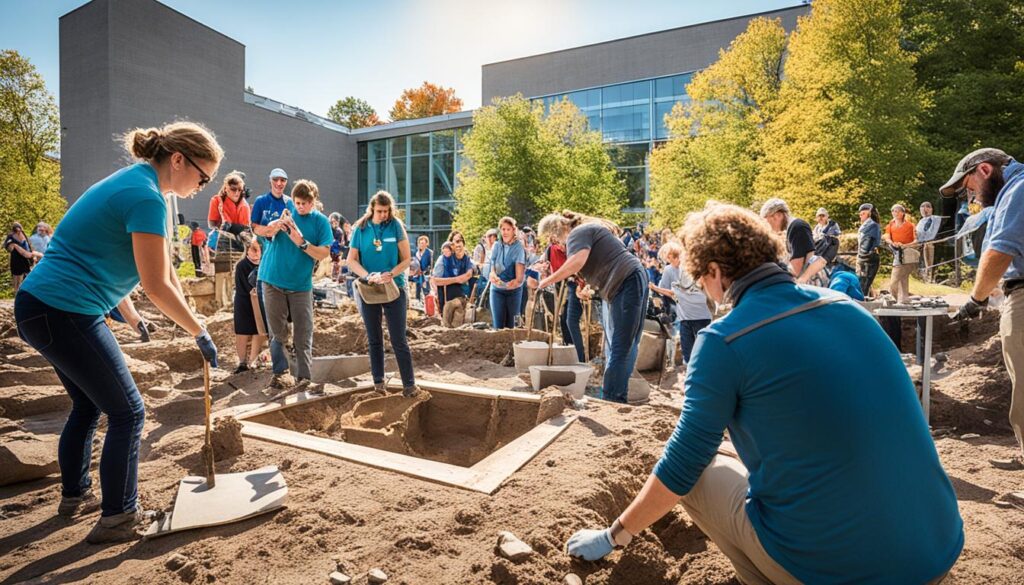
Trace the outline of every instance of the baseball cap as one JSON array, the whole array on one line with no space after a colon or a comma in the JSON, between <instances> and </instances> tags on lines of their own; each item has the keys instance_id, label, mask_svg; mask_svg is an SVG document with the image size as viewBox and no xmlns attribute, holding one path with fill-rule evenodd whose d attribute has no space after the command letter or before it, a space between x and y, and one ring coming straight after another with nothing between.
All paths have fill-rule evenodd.
<instances>
[{"instance_id":1,"label":"baseball cap","mask_svg":"<svg viewBox=\"0 0 1024 585\"><path fill-rule=\"evenodd\" d=\"M771 198L763 203L760 211L760 215L762 218L766 218L770 215L779 211L782 211L788 214L790 210L786 202L779 198Z\"/></svg>"},{"instance_id":2,"label":"baseball cap","mask_svg":"<svg viewBox=\"0 0 1024 585\"><path fill-rule=\"evenodd\" d=\"M284 170L280 168L274 168L270 173L269 177L271 180L275 178L283 178L287 180L288 176Z\"/></svg>"},{"instance_id":3,"label":"baseball cap","mask_svg":"<svg viewBox=\"0 0 1024 585\"><path fill-rule=\"evenodd\" d=\"M945 197L953 197L960 189L963 178L972 171L980 164L986 162L999 166L1003 166L1011 160L1010 156L1000 149L992 148L981 148L970 153L960 160L952 176L939 190L941 195Z\"/></svg>"},{"instance_id":4,"label":"baseball cap","mask_svg":"<svg viewBox=\"0 0 1024 585\"><path fill-rule=\"evenodd\" d=\"M822 207L817 210L817 211L815 215L818 216L828 216L828 214L827 210L823 207Z\"/></svg>"}]
</instances>

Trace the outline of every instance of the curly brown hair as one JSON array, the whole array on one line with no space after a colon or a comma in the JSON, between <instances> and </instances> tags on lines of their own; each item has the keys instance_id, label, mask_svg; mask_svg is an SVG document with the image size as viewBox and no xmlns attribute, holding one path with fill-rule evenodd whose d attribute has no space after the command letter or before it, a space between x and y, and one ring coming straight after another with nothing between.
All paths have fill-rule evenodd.
<instances>
[{"instance_id":1,"label":"curly brown hair","mask_svg":"<svg viewBox=\"0 0 1024 585\"><path fill-rule=\"evenodd\" d=\"M784 242L773 233L767 222L752 211L730 204L710 203L703 211L689 213L680 233L686 253L684 261L686 270L695 281L707 273L710 262L718 263L723 276L733 281L766 262L779 262L785 254Z\"/></svg>"}]
</instances>

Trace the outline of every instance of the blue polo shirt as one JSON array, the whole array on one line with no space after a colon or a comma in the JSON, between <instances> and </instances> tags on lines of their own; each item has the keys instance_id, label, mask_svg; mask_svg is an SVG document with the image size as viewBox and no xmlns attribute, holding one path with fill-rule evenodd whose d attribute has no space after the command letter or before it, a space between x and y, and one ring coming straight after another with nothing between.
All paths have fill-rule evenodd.
<instances>
[{"instance_id":1,"label":"blue polo shirt","mask_svg":"<svg viewBox=\"0 0 1024 585\"><path fill-rule=\"evenodd\" d=\"M955 492L941 465L913 385L895 347L868 312L849 299L786 317L728 342L726 337L762 320L817 299L841 294L827 289L761 281L750 286L731 313L699 332L685 381L685 397L678 425L653 473L675 494L687 495L714 456L726 429L750 477L745 510L766 552L796 578L805 583L925 583L947 572L959 555L965 538Z\"/></svg>"},{"instance_id":2,"label":"blue polo shirt","mask_svg":"<svg viewBox=\"0 0 1024 585\"><path fill-rule=\"evenodd\" d=\"M350 246L359 251L359 263L369 272L383 272L392 270L399 262L399 252L398 243L407 238L406 231L400 220L392 219L382 224L375 224L369 219L362 228L353 226ZM394 281L400 289L405 288L406 278L404 273L395 277ZM380 239L381 248L379 252L373 241Z\"/></svg>"},{"instance_id":3,"label":"blue polo shirt","mask_svg":"<svg viewBox=\"0 0 1024 585\"><path fill-rule=\"evenodd\" d=\"M302 292L312 290L312 277L315 261L292 241L286 232L280 230L265 248L259 267L258 280L284 290ZM294 212L292 218L305 239L312 246L329 246L334 239L328 218L315 209L305 216Z\"/></svg>"},{"instance_id":4,"label":"blue polo shirt","mask_svg":"<svg viewBox=\"0 0 1024 585\"><path fill-rule=\"evenodd\" d=\"M1011 265L1004 275L1004 279L1015 279L1024 277L1024 164L1012 160L1003 170L1005 184L998 194L986 234L983 249L991 249L1012 256Z\"/></svg>"},{"instance_id":5,"label":"blue polo shirt","mask_svg":"<svg viewBox=\"0 0 1024 585\"><path fill-rule=\"evenodd\" d=\"M88 315L102 315L109 312L140 283L132 243L132 233L147 233L166 237L167 204L160 190L156 170L147 163L137 163L116 172L90 187L71 207L63 217L42 260L27 278L21 288L46 304L61 310Z\"/></svg>"}]
</instances>

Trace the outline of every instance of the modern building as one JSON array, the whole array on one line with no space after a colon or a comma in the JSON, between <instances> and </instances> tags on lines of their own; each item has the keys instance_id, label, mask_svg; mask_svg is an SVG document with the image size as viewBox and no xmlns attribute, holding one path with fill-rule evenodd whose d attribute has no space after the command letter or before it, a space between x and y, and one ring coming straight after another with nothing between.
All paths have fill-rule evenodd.
<instances>
[{"instance_id":1,"label":"modern building","mask_svg":"<svg viewBox=\"0 0 1024 585\"><path fill-rule=\"evenodd\" d=\"M200 120L215 131L227 154L221 170L242 169L254 193L265 192L269 170L280 165L293 178L311 178L319 184L326 208L352 218L365 209L367 198L379 189L391 191L404 211L410 232L444 238L450 229L458 174L462 165L462 136L472 128L472 111L351 130L315 114L245 91L244 45L154 0L93 0L60 18L60 102L62 129L62 192L71 199L126 160L115 137L129 128L150 126L174 119ZM800 6L705 23L485 65L482 70L482 103L517 93L546 103L568 97L601 133L626 184L631 208L642 209L648 193L647 163L650 151L667 138L663 117L678 102L688 100L685 87L694 73L710 65L755 16L778 18L788 31L811 7ZM188 220L203 220L214 185L179 207Z\"/></svg>"}]
</instances>

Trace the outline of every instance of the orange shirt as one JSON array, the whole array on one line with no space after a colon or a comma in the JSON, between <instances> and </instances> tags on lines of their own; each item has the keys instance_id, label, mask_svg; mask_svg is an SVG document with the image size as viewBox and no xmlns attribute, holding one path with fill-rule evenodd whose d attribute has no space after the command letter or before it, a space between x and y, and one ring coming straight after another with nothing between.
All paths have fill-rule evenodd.
<instances>
[{"instance_id":1,"label":"orange shirt","mask_svg":"<svg viewBox=\"0 0 1024 585\"><path fill-rule=\"evenodd\" d=\"M225 197L222 202L219 194L215 194L211 199L208 216L208 220L212 222L221 221L221 210L223 210L224 220L232 224L236 224L246 226L250 225L250 207L244 198L240 198L237 204L229 197Z\"/></svg>"},{"instance_id":2,"label":"orange shirt","mask_svg":"<svg viewBox=\"0 0 1024 585\"><path fill-rule=\"evenodd\" d=\"M901 226L896 226L894 219L886 227L886 233L893 243L909 244L915 241L915 224L906 219Z\"/></svg>"}]
</instances>

